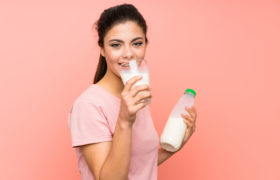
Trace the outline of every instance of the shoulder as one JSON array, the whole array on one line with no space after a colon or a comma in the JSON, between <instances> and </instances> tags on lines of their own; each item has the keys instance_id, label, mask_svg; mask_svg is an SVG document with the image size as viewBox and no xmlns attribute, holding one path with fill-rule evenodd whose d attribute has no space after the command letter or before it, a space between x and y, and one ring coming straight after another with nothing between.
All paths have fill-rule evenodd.
<instances>
[{"instance_id":1,"label":"shoulder","mask_svg":"<svg viewBox=\"0 0 280 180\"><path fill-rule=\"evenodd\" d=\"M119 113L120 103L118 100L96 84L92 84L82 92L74 101L71 108L70 109L70 116L74 117L77 116L77 117L84 116L96 119L97 116L106 120L111 119L113 125L113 123Z\"/></svg>"},{"instance_id":2,"label":"shoulder","mask_svg":"<svg viewBox=\"0 0 280 180\"><path fill-rule=\"evenodd\" d=\"M92 84L82 92L75 100L73 104L73 106L77 105L83 103L81 104L85 103L93 105L98 106L102 103L102 97L103 97L102 93L104 93L94 84Z\"/></svg>"},{"instance_id":3,"label":"shoulder","mask_svg":"<svg viewBox=\"0 0 280 180\"><path fill-rule=\"evenodd\" d=\"M73 124L77 123L88 122L98 121L102 121L106 119L106 114L104 111L104 106L102 103L102 95L99 89L94 86L96 85L92 84L81 93L74 101L71 108L70 107L69 118L68 122Z\"/></svg>"}]
</instances>

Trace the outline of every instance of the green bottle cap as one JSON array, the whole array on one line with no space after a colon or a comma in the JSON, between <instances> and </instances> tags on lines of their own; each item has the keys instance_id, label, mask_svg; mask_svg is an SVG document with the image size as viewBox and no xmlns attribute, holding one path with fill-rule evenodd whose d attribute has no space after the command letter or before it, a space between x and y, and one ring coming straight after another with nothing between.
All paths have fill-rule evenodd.
<instances>
[{"instance_id":1,"label":"green bottle cap","mask_svg":"<svg viewBox=\"0 0 280 180\"><path fill-rule=\"evenodd\" d=\"M195 96L196 96L196 92L192 89L187 89L186 88L185 93L189 92L193 94Z\"/></svg>"}]
</instances>

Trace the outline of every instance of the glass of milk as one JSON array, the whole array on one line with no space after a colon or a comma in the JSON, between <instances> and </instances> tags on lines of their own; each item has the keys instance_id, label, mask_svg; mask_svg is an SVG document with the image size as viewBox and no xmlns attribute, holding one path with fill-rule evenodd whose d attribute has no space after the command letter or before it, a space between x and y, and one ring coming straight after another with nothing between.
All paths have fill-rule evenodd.
<instances>
[{"instance_id":1,"label":"glass of milk","mask_svg":"<svg viewBox=\"0 0 280 180\"><path fill-rule=\"evenodd\" d=\"M138 85L141 85L146 84L150 86L149 79L149 73L147 63L148 62L144 59L138 59L134 60L130 60L129 62L121 64L120 67L120 73L124 86L128 80L135 76L137 76L142 75L142 79L138 80L132 87L133 88ZM151 98L147 98L140 101L150 105L151 102ZM141 91L140 93L142 93Z\"/></svg>"}]
</instances>

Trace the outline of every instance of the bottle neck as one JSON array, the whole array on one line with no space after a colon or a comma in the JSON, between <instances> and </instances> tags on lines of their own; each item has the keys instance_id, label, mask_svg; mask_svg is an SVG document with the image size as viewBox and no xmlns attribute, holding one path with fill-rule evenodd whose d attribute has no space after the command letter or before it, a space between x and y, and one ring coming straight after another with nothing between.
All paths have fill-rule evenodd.
<instances>
[{"instance_id":1,"label":"bottle neck","mask_svg":"<svg viewBox=\"0 0 280 180\"><path fill-rule=\"evenodd\" d=\"M189 97L194 98L195 97L194 94L193 94L189 92L186 92L183 94Z\"/></svg>"}]
</instances>

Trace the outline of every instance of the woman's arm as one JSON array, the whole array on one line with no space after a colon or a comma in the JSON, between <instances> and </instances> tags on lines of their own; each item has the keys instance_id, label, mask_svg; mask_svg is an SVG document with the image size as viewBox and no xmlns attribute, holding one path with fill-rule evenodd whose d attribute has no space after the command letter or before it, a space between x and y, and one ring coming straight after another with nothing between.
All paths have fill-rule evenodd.
<instances>
[{"instance_id":1,"label":"woman's arm","mask_svg":"<svg viewBox=\"0 0 280 180\"><path fill-rule=\"evenodd\" d=\"M127 179L129 167L130 158L131 140L132 127L130 124L120 123L122 121L118 121L115 129L114 136L112 142L108 142L92 144L89 145L81 146L82 152L88 165L94 176L96 180L120 180Z\"/></svg>"},{"instance_id":2,"label":"woman's arm","mask_svg":"<svg viewBox=\"0 0 280 180\"><path fill-rule=\"evenodd\" d=\"M118 122L116 126L111 148L109 153L105 161L100 173L100 180L112 180L110 179L118 180L118 179L122 180L127 178L128 176L129 167L131 151L131 144L132 128L132 124L124 124L118 123L122 121L118 121Z\"/></svg>"},{"instance_id":3,"label":"woman's arm","mask_svg":"<svg viewBox=\"0 0 280 180\"><path fill-rule=\"evenodd\" d=\"M173 155L176 153L174 152L169 152L161 148L158 150L158 166L161 164Z\"/></svg>"},{"instance_id":4,"label":"woman's arm","mask_svg":"<svg viewBox=\"0 0 280 180\"><path fill-rule=\"evenodd\" d=\"M83 154L90 168L94 175L96 180L120 180L127 179L129 170L131 152L131 148L132 128L133 124L136 119L136 113L147 105L147 103L140 103L143 99L147 98L151 98L150 89L148 85L139 85L133 88L132 87L136 82L142 78L142 76L135 76L127 81L121 94L121 102L119 116L116 125L112 142L108 143L99 143L90 145L90 147L86 148L82 148ZM138 93L142 91L147 91L147 93Z\"/></svg>"}]
</instances>

